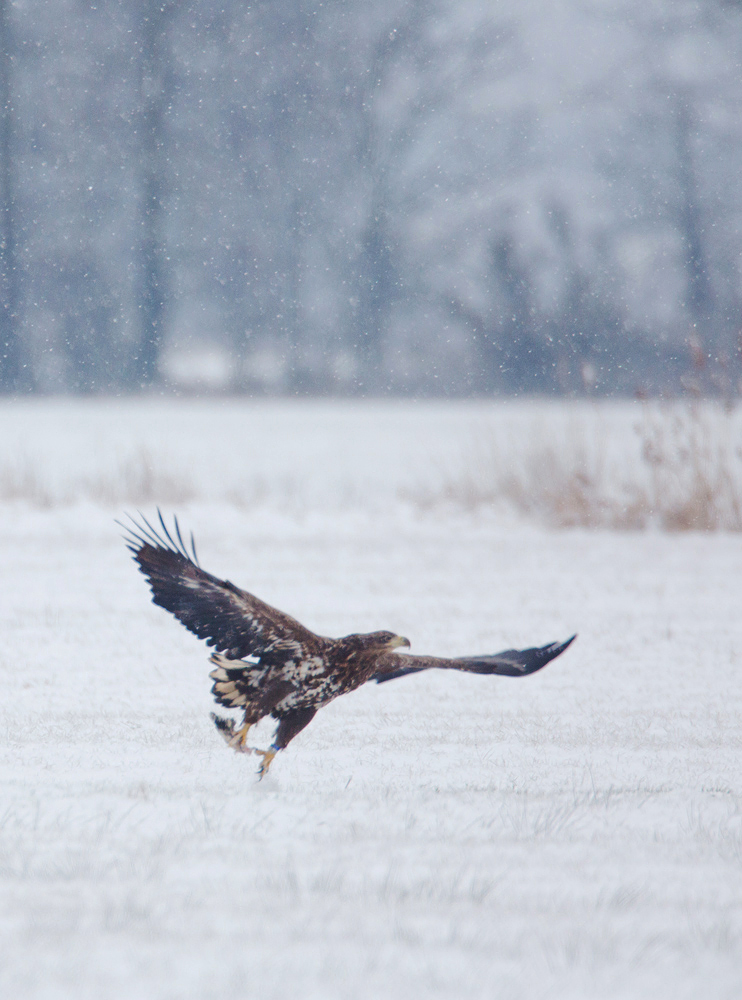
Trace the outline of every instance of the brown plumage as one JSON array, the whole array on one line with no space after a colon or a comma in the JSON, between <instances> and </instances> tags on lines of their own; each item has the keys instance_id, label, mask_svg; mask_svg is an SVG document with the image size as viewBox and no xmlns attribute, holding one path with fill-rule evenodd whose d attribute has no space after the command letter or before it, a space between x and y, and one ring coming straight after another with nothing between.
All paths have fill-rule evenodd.
<instances>
[{"instance_id":1,"label":"brown plumage","mask_svg":"<svg viewBox=\"0 0 742 1000\"><path fill-rule=\"evenodd\" d=\"M537 670L564 651L572 641L519 651L509 650L490 656L445 659L398 654L397 648L410 645L408 639L388 631L349 635L339 640L316 635L290 616L274 608L226 580L221 580L200 568L192 534L189 547L183 539L176 518L171 532L158 511L160 526L155 528L143 517L126 527L126 543L150 585L154 603L168 610L191 631L213 648L212 692L218 705L244 711L243 725L236 729L234 721L211 714L216 726L229 745L238 751L252 752L245 742L251 726L268 715L279 721L271 749L262 753L261 777L276 754L308 724L321 706L371 680L381 682L432 668L456 669L473 673L524 676Z\"/></svg>"}]
</instances>

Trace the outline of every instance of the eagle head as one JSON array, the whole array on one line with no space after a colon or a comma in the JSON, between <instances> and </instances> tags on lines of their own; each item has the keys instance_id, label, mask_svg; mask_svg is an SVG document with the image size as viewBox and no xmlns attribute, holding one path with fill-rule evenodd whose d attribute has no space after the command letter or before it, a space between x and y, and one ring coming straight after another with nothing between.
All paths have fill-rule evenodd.
<instances>
[{"instance_id":1,"label":"eagle head","mask_svg":"<svg viewBox=\"0 0 742 1000\"><path fill-rule=\"evenodd\" d=\"M348 636L343 642L354 648L354 652L363 652L370 651L385 652L394 650L400 647L409 647L410 643L407 638L396 634L390 631L378 631L370 633Z\"/></svg>"},{"instance_id":2,"label":"eagle head","mask_svg":"<svg viewBox=\"0 0 742 1000\"><path fill-rule=\"evenodd\" d=\"M385 631L375 633L371 633L371 637L377 637L383 649L392 650L402 647L410 647L410 642L406 637Z\"/></svg>"}]
</instances>

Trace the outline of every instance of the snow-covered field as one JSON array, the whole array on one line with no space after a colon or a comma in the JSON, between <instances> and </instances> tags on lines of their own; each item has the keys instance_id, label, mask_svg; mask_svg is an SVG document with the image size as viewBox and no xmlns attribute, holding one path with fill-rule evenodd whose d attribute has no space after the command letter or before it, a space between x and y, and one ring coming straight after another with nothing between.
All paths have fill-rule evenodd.
<instances>
[{"instance_id":1,"label":"snow-covered field","mask_svg":"<svg viewBox=\"0 0 742 1000\"><path fill-rule=\"evenodd\" d=\"M487 422L527 426L534 409L478 404L46 402L0 405L0 684L0 997L119 1000L439 998L735 998L742 995L742 617L739 612L742 535L554 531L502 513L420 510L405 497L467 454L475 428ZM581 635L571 649L542 672L524 680L427 674L357 691L326 707L258 784L255 758L231 754L212 728L206 649L163 610L154 607L113 523L132 498L150 513L159 498L196 534L201 562L328 635L386 627L411 637L414 651L465 655ZM567 406L539 409L548 423L568 419ZM617 435L633 417L616 411L610 419ZM138 459L155 469L139 477Z\"/></svg>"}]
</instances>

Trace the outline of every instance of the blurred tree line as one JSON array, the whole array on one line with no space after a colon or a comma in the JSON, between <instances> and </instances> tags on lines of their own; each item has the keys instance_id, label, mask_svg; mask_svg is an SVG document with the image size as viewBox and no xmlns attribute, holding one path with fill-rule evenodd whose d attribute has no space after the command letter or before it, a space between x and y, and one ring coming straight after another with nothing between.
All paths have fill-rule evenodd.
<instances>
[{"instance_id":1,"label":"blurred tree line","mask_svg":"<svg viewBox=\"0 0 742 1000\"><path fill-rule=\"evenodd\" d=\"M742 326L742 3L738 0L613 0L597 5L519 0L340 0L326 5L300 0L161 2L0 0L0 262L2 273L0 388L7 391L116 392L199 379L211 364L213 385L234 391L295 393L408 392L426 394L673 391L689 371L734 372Z\"/></svg>"}]
</instances>

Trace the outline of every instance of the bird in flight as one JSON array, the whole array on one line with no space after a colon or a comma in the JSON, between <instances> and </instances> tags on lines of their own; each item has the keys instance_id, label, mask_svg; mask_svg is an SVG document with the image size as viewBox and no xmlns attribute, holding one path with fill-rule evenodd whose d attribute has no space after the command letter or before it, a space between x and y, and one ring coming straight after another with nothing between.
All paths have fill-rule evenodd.
<instances>
[{"instance_id":1,"label":"bird in flight","mask_svg":"<svg viewBox=\"0 0 742 1000\"><path fill-rule=\"evenodd\" d=\"M121 526L126 532L125 541L151 588L154 603L172 613L181 623L214 650L210 658L213 696L220 706L243 711L242 725L212 713L213 722L230 747L237 751L261 755L260 778L266 774L274 757L309 723L321 706L369 681L384 682L434 668L459 670L476 674L522 677L537 671L559 655L573 642L575 635L565 641L522 650L508 650L492 655L451 658L399 654L398 649L411 646L408 639L389 631L355 634L336 639L318 636L289 615L274 608L226 580L219 579L200 567L193 536L185 542L176 517L170 530L158 509L159 525L153 525L142 515ZM270 749L260 750L247 746L249 728L268 715L278 722Z\"/></svg>"}]
</instances>

